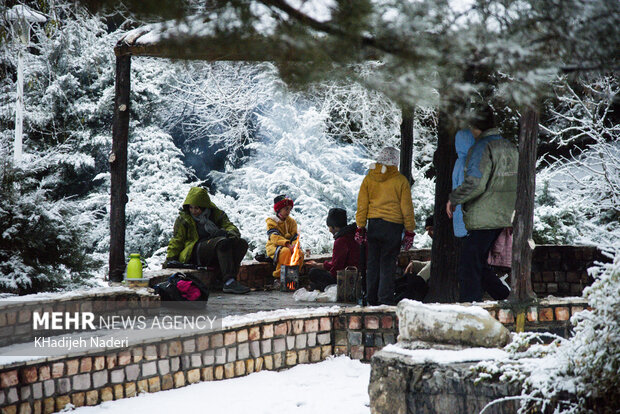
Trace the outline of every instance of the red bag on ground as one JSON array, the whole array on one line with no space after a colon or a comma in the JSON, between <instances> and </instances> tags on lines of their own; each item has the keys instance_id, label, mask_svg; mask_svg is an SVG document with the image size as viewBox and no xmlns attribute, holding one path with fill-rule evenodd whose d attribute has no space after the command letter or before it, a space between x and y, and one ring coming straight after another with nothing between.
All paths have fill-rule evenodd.
<instances>
[{"instance_id":1,"label":"red bag on ground","mask_svg":"<svg viewBox=\"0 0 620 414\"><path fill-rule=\"evenodd\" d=\"M194 285L191 281L187 280L181 280L177 282L177 288L183 297L188 300L191 301L197 300L200 297L201 293L200 289Z\"/></svg>"}]
</instances>

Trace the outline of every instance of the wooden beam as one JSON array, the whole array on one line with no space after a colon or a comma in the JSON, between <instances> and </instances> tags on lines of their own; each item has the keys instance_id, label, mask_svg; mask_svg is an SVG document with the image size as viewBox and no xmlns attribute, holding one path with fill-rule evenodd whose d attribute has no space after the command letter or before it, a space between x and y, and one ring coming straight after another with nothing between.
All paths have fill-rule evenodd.
<instances>
[{"instance_id":1,"label":"wooden beam","mask_svg":"<svg viewBox=\"0 0 620 414\"><path fill-rule=\"evenodd\" d=\"M129 41L122 39L117 43L114 49L116 56L132 55L176 59L215 61L234 61L257 62L271 61L288 62L312 62L339 61L340 51L334 50L331 44L326 40L318 40L313 47L300 46L270 38L257 36L251 37L236 34L232 34L226 37L176 36L161 39L152 43L139 43L140 36ZM382 55L375 50L360 48L357 52L359 62L379 59Z\"/></svg>"},{"instance_id":2,"label":"wooden beam","mask_svg":"<svg viewBox=\"0 0 620 414\"><path fill-rule=\"evenodd\" d=\"M441 112L438 117L438 145L434 157L436 176L433 239L431 255L431 276L429 280L429 290L425 302L453 303L458 301L458 282L456 273L458 256L458 248L456 238L453 231L452 221L447 216L445 208L450 193L452 189L452 172L456 157L454 142L455 131L451 130L448 116L445 112Z\"/></svg>"},{"instance_id":3,"label":"wooden beam","mask_svg":"<svg viewBox=\"0 0 620 414\"><path fill-rule=\"evenodd\" d=\"M400 162L400 171L408 180L411 186L413 182L411 173L412 169L413 134L414 106L407 106L402 108L401 137Z\"/></svg>"},{"instance_id":4,"label":"wooden beam","mask_svg":"<svg viewBox=\"0 0 620 414\"><path fill-rule=\"evenodd\" d=\"M109 157L111 181L110 230L109 273L109 281L122 282L125 265L125 205L127 201L127 156L130 103L130 67L131 57L128 55L116 57L116 76L114 110L112 150Z\"/></svg>"},{"instance_id":5,"label":"wooden beam","mask_svg":"<svg viewBox=\"0 0 620 414\"><path fill-rule=\"evenodd\" d=\"M517 199L515 209L515 214L513 240L511 290L509 301L516 305L525 305L535 300L536 296L532 289L531 280L531 266L534 244L532 239L533 227L536 167L538 127L539 113L535 110L529 107L521 117L519 139L519 160L517 180Z\"/></svg>"}]
</instances>

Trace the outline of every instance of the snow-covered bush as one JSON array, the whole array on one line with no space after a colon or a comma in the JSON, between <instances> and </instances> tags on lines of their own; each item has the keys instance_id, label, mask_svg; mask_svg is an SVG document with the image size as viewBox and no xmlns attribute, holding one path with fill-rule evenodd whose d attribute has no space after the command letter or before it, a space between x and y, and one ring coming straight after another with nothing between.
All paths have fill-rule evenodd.
<instances>
[{"instance_id":1,"label":"snow-covered bush","mask_svg":"<svg viewBox=\"0 0 620 414\"><path fill-rule=\"evenodd\" d=\"M15 169L11 164L7 146L3 144L0 148L0 211L0 291L23 294L45 290L64 288L78 284L91 277L93 270L101 264L95 263L88 255L85 240L91 228L89 215L81 212L78 201L66 199L55 200L50 196L50 190L56 183L50 175L41 180L39 173L46 168L46 161L39 158L32 158L24 162L21 169Z\"/></svg>"},{"instance_id":2,"label":"snow-covered bush","mask_svg":"<svg viewBox=\"0 0 620 414\"><path fill-rule=\"evenodd\" d=\"M517 335L506 348L511 360L500 363L481 363L476 367L480 381L493 376L503 381L519 381L523 387L522 395L518 397L522 402L519 413L546 412L557 414L599 414L616 413L620 403L620 304L617 299L620 294L620 246L616 245L613 252L607 252L611 261L588 269L595 282L584 290L584 295L592 309L580 312L572 316L573 336L568 339L557 338L549 345L542 344L547 334L526 333Z\"/></svg>"},{"instance_id":3,"label":"snow-covered bush","mask_svg":"<svg viewBox=\"0 0 620 414\"><path fill-rule=\"evenodd\" d=\"M315 253L324 253L330 250L333 242L325 224L325 219L330 208L339 207L347 210L349 220L353 222L358 190L370 160L361 146L339 144L329 139L324 132L324 114L317 112L316 108L294 101L286 102L283 96L283 103L274 105L260 120L260 133L263 138L250 146L254 155L241 167L224 172L212 172L211 177L225 197L215 193L213 201L226 211L232 221L239 226L243 235L250 243L251 252L257 252L263 249L267 238L265 219L273 213L273 198L280 194L286 194L296 202L292 215L298 223L302 246L310 249Z\"/></svg>"},{"instance_id":4,"label":"snow-covered bush","mask_svg":"<svg viewBox=\"0 0 620 414\"><path fill-rule=\"evenodd\" d=\"M616 111L620 88L617 78L610 76L604 76L591 79L580 78L577 87L565 80L560 81L556 89L558 103L551 109L551 122L543 131L561 148L569 149L569 155L558 158L539 174L549 180L549 191L557 201L558 208L565 212L573 211L578 212L574 226L574 240L578 243L600 245L604 247L614 246L620 239L620 125Z\"/></svg>"},{"instance_id":5,"label":"snow-covered bush","mask_svg":"<svg viewBox=\"0 0 620 414\"><path fill-rule=\"evenodd\" d=\"M577 208L570 203L559 203L559 198L564 196L551 188L547 179L537 186L534 217L533 240L538 244L551 244L555 245L572 244L578 236L579 220L579 213Z\"/></svg>"},{"instance_id":6,"label":"snow-covered bush","mask_svg":"<svg viewBox=\"0 0 620 414\"><path fill-rule=\"evenodd\" d=\"M125 252L130 253L139 253L144 257L150 257L154 252L167 244L171 236L174 222L190 187L188 172L182 161L182 153L174 144L171 136L156 127L152 126L144 128L136 128L131 135L132 139L129 148L129 181L128 196L129 200L126 206L127 223Z\"/></svg>"},{"instance_id":7,"label":"snow-covered bush","mask_svg":"<svg viewBox=\"0 0 620 414\"><path fill-rule=\"evenodd\" d=\"M263 112L263 108L269 107L270 103L282 84L273 65L266 63L257 64L232 62L194 62L184 65L178 65L179 71L171 78L172 90L161 110L166 130L175 134L179 147L187 154L192 154L207 163L211 155L209 149L216 153L224 152L227 166L238 165L241 157L246 153L249 145L257 139L258 118Z\"/></svg>"}]
</instances>

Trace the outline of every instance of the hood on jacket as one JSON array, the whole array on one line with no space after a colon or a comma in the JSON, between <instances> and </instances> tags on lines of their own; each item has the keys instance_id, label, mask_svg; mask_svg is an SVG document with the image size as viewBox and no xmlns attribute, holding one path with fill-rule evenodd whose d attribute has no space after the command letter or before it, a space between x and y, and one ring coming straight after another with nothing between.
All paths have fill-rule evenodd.
<instances>
[{"instance_id":1,"label":"hood on jacket","mask_svg":"<svg viewBox=\"0 0 620 414\"><path fill-rule=\"evenodd\" d=\"M378 182L382 182L386 181L391 178L400 174L399 169L395 166L387 166L380 163L376 163L369 171L368 176L371 179Z\"/></svg>"},{"instance_id":2,"label":"hood on jacket","mask_svg":"<svg viewBox=\"0 0 620 414\"><path fill-rule=\"evenodd\" d=\"M465 158L469 150L475 143L475 138L470 130L461 130L456 133L455 139L455 147L458 158Z\"/></svg>"},{"instance_id":3,"label":"hood on jacket","mask_svg":"<svg viewBox=\"0 0 620 414\"><path fill-rule=\"evenodd\" d=\"M187 210L189 205L199 206L204 209L211 206L211 201L208 193L206 189L199 187L192 187L189 191L183 204L183 209Z\"/></svg>"}]
</instances>

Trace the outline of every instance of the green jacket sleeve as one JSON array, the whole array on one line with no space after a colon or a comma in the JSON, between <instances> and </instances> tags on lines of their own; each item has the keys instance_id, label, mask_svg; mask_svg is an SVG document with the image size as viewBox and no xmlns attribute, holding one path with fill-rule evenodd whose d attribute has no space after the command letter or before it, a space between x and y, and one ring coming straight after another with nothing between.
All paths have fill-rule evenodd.
<instances>
[{"instance_id":1,"label":"green jacket sleeve","mask_svg":"<svg viewBox=\"0 0 620 414\"><path fill-rule=\"evenodd\" d=\"M178 217L174 223L173 234L172 238L170 239L167 251L167 259L171 259L173 258L178 259L181 252L185 246L185 242L187 239L187 229L182 218L183 217Z\"/></svg>"},{"instance_id":2,"label":"green jacket sleeve","mask_svg":"<svg viewBox=\"0 0 620 414\"><path fill-rule=\"evenodd\" d=\"M484 193L491 174L492 164L488 145L481 154L479 162L472 161L472 153L468 154L468 158L466 164L465 176L462 184L451 192L449 199L452 205L464 204L474 199Z\"/></svg>"},{"instance_id":3,"label":"green jacket sleeve","mask_svg":"<svg viewBox=\"0 0 620 414\"><path fill-rule=\"evenodd\" d=\"M236 226L232 223L224 212L218 208L214 206L213 208L214 212L214 218L215 218L214 222L217 226L226 231L233 234L238 237L241 237L240 232Z\"/></svg>"}]
</instances>

